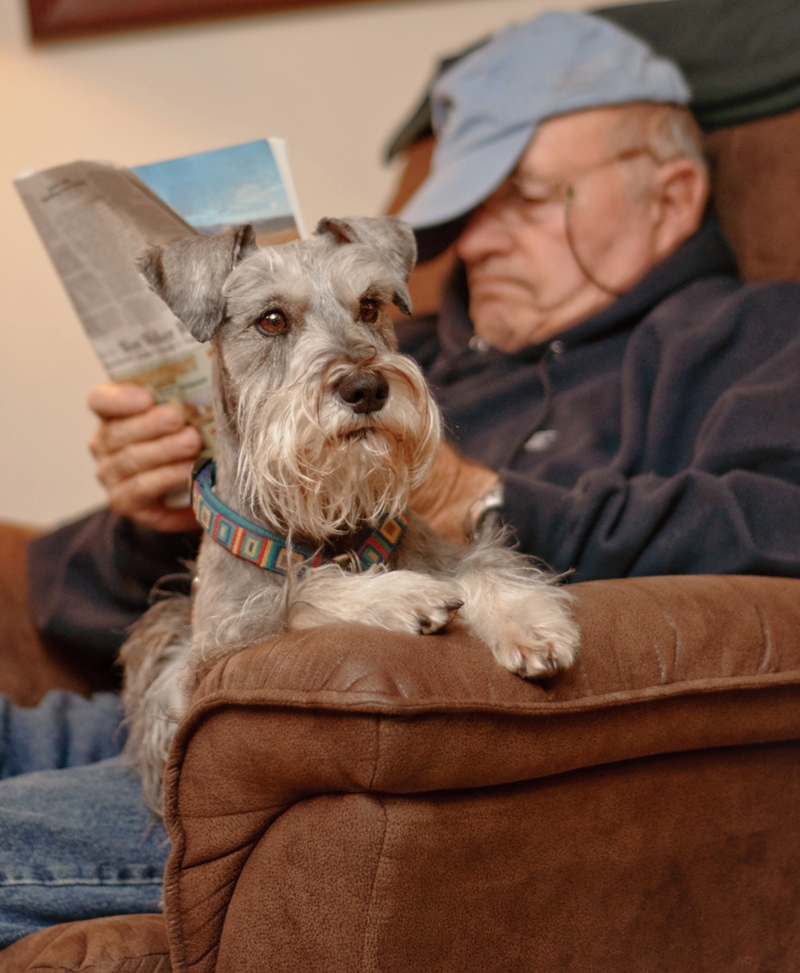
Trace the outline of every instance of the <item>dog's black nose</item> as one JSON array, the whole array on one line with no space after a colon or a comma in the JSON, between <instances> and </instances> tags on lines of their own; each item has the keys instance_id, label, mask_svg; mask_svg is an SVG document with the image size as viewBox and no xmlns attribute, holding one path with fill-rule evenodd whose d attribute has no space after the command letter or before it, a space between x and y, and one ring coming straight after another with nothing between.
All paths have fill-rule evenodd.
<instances>
[{"instance_id":1,"label":"dog's black nose","mask_svg":"<svg viewBox=\"0 0 800 973\"><path fill-rule=\"evenodd\" d=\"M350 406L356 414L366 414L378 411L382 409L389 395L389 384L383 375L379 372L355 371L340 382L337 391L342 400Z\"/></svg>"}]
</instances>

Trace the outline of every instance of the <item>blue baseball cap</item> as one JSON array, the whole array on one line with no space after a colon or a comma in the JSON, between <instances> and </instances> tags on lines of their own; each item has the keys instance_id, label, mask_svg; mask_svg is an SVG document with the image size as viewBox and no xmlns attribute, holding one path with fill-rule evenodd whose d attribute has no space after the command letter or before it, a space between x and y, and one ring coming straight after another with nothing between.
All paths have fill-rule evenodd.
<instances>
[{"instance_id":1,"label":"blue baseball cap","mask_svg":"<svg viewBox=\"0 0 800 973\"><path fill-rule=\"evenodd\" d=\"M677 64L656 54L646 43L611 22L595 15L556 11L544 13L523 24L506 28L444 73L431 91L432 121L437 140L429 175L398 215L420 232L458 221L488 197L512 171L541 123L549 118L576 111L643 101L687 105L692 96Z\"/></svg>"}]
</instances>

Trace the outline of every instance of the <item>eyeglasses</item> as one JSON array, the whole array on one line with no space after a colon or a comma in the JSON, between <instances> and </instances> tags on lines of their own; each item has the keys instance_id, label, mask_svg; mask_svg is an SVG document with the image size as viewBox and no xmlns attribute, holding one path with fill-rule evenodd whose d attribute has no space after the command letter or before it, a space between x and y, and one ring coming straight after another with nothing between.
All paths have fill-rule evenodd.
<instances>
[{"instance_id":1,"label":"eyeglasses","mask_svg":"<svg viewBox=\"0 0 800 973\"><path fill-rule=\"evenodd\" d=\"M535 179L520 173L513 174L481 205L484 210L511 220L532 224L546 223L555 214L560 214L563 208L568 210L574 198L576 181L605 167L646 155L661 164L649 146L637 146L622 151L600 162L573 170L570 174L554 179Z\"/></svg>"}]
</instances>

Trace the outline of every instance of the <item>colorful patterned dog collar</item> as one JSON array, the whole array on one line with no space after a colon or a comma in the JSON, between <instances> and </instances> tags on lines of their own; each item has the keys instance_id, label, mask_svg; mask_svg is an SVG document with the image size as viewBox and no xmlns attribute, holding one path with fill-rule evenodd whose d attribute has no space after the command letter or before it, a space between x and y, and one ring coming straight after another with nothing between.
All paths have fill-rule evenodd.
<instances>
[{"instance_id":1,"label":"colorful patterned dog collar","mask_svg":"<svg viewBox=\"0 0 800 973\"><path fill-rule=\"evenodd\" d=\"M331 558L323 556L319 551L313 551L296 546L288 547L284 539L241 516L221 501L214 492L215 463L207 459L192 475L192 505L198 521L205 532L219 544L234 555L263 569L285 576L291 565L304 564L310 568L333 562ZM376 527L372 529L354 553L358 569L363 571L377 564L386 563L402 540L408 520L406 512L392 517L387 517Z\"/></svg>"}]
</instances>

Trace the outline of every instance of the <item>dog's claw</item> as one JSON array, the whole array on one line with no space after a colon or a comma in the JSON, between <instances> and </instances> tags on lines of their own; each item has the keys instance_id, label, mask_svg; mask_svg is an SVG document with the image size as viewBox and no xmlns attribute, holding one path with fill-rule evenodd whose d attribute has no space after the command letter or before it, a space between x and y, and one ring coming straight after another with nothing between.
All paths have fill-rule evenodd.
<instances>
[{"instance_id":1,"label":"dog's claw","mask_svg":"<svg viewBox=\"0 0 800 973\"><path fill-rule=\"evenodd\" d=\"M447 628L453 620L458 611L463 604L460 600L456 602L449 602L442 604L440 608L436 609L428 614L416 613L419 634L425 635L432 634L443 630Z\"/></svg>"},{"instance_id":2,"label":"dog's claw","mask_svg":"<svg viewBox=\"0 0 800 973\"><path fill-rule=\"evenodd\" d=\"M529 663L518 668L516 673L526 679L548 679L553 677L560 672L560 667L556 659L551 656L537 658L538 668L532 669Z\"/></svg>"},{"instance_id":3,"label":"dog's claw","mask_svg":"<svg viewBox=\"0 0 800 973\"><path fill-rule=\"evenodd\" d=\"M432 630L432 622L429 618L417 612L416 615L419 633L422 634L429 634Z\"/></svg>"},{"instance_id":4,"label":"dog's claw","mask_svg":"<svg viewBox=\"0 0 800 973\"><path fill-rule=\"evenodd\" d=\"M423 635L431 634L441 629L444 626L436 623L429 617L417 613L418 624L419 628L419 633Z\"/></svg>"},{"instance_id":5,"label":"dog's claw","mask_svg":"<svg viewBox=\"0 0 800 973\"><path fill-rule=\"evenodd\" d=\"M545 670L545 675L553 675L559 672L559 666L557 660L553 657L549 656L544 660Z\"/></svg>"}]
</instances>

